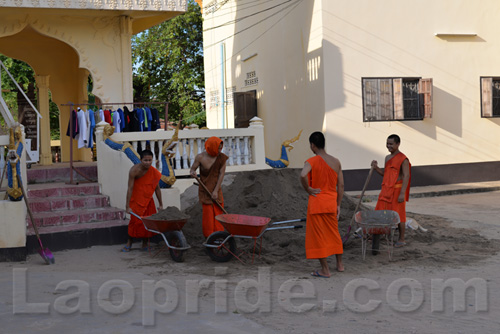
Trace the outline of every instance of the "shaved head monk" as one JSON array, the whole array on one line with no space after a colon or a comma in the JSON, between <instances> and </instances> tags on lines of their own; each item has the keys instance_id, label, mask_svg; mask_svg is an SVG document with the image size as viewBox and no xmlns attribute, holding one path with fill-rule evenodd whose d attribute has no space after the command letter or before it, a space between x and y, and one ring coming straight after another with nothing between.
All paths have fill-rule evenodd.
<instances>
[{"instance_id":1,"label":"shaved head monk","mask_svg":"<svg viewBox=\"0 0 500 334\"><path fill-rule=\"evenodd\" d=\"M305 249L307 259L319 259L321 268L312 272L311 276L327 278L331 276L327 260L330 255L336 254L336 270L340 272L344 271L342 260L343 249L342 242L338 228L338 220L344 189L344 181L340 161L336 158L326 153L325 148L325 138L322 132L315 132L310 135L309 141L311 150L316 156L311 158L306 161L300 176L301 183L303 187L309 195L307 214Z\"/></svg>"},{"instance_id":2,"label":"shaved head monk","mask_svg":"<svg viewBox=\"0 0 500 334\"><path fill-rule=\"evenodd\" d=\"M153 153L149 150L143 150L140 154L140 163L133 165L129 172L128 186L126 198L126 212L130 214L130 210L141 217L151 216L157 212L152 194L156 194L159 205L159 210L163 208L163 204L159 182L161 178L161 174L156 168L152 166L153 158ZM129 238L127 244L122 250L122 252L129 252L131 249L133 238L142 238L142 250L145 251L149 250L148 239L154 235L146 230L141 220L132 215L129 222L128 231Z\"/></svg>"},{"instance_id":3,"label":"shaved head monk","mask_svg":"<svg viewBox=\"0 0 500 334\"><path fill-rule=\"evenodd\" d=\"M200 167L200 179L210 192L210 195L200 184L199 189L199 199L203 207L202 222L202 230L203 234L206 238L216 231L224 231L223 226L214 218L220 214L224 213L214 201L218 201L223 208L223 196L221 188L226 168L226 162L228 158L225 154L221 153L223 146L223 141L217 137L209 137L205 143L205 151L197 155L194 162L191 167L190 174L192 177L196 177L196 170Z\"/></svg>"},{"instance_id":4,"label":"shaved head monk","mask_svg":"<svg viewBox=\"0 0 500 334\"><path fill-rule=\"evenodd\" d=\"M379 168L376 160L373 160L371 164L372 168L383 177L382 187L375 210L392 210L398 212L400 218L399 229L399 240L394 245L394 247L402 247L406 245L405 240L406 208L406 202L409 198L409 194L411 175L411 165L408 159L399 149L401 141L399 135L393 134L387 137L386 146L390 154L386 156L384 169Z\"/></svg>"}]
</instances>

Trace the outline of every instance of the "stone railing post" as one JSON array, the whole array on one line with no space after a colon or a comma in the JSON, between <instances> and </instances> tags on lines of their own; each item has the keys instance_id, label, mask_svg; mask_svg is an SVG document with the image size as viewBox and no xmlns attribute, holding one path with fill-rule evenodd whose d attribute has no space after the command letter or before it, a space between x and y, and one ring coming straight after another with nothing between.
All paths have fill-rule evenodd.
<instances>
[{"instance_id":1,"label":"stone railing post","mask_svg":"<svg viewBox=\"0 0 500 334\"><path fill-rule=\"evenodd\" d=\"M97 166L98 184L102 184L101 176L105 175L104 172L99 169L103 168L103 164L101 163L103 159L105 159L102 145L105 145L104 140L104 136L103 134L104 128L108 123L101 121L96 126L95 134L96 138L96 148L97 162Z\"/></svg>"}]
</instances>

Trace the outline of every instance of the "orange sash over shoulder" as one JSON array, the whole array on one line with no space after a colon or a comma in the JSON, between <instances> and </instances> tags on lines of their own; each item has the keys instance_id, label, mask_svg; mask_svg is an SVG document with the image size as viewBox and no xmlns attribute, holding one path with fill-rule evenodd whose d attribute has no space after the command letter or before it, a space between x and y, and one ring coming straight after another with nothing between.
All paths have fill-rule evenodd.
<instances>
[{"instance_id":1,"label":"orange sash over shoulder","mask_svg":"<svg viewBox=\"0 0 500 334\"><path fill-rule=\"evenodd\" d=\"M403 162L408 159L403 153L400 152L385 163L384 169L384 173L381 192L380 192L378 200L381 201L390 203L393 202L393 198L395 193L396 184L398 180ZM408 201L409 197L410 186L411 176L411 164L410 167L410 178L409 183L407 187L405 197L405 201ZM398 182L401 183L401 181Z\"/></svg>"},{"instance_id":2,"label":"orange sash over shoulder","mask_svg":"<svg viewBox=\"0 0 500 334\"><path fill-rule=\"evenodd\" d=\"M200 180L204 183L208 190L213 191L217 184L219 178L220 172L221 167L225 164L228 158L225 154L221 153L217 157L215 161L210 168L211 169L206 170L200 167ZM200 185L199 190L199 199L202 204L213 204L210 193L209 195ZM220 188L218 192L218 198L219 202L223 203L223 199L222 188Z\"/></svg>"},{"instance_id":3,"label":"orange sash over shoulder","mask_svg":"<svg viewBox=\"0 0 500 334\"><path fill-rule=\"evenodd\" d=\"M312 169L308 175L310 188L320 188L321 192L315 196L310 195L308 203L308 214L331 213L337 213L337 174L319 155L306 160L311 165Z\"/></svg>"},{"instance_id":4,"label":"orange sash over shoulder","mask_svg":"<svg viewBox=\"0 0 500 334\"><path fill-rule=\"evenodd\" d=\"M318 188L322 191L315 196L309 196L307 216L305 248L306 252L306 258L310 259L321 258L325 258L333 254L342 254L343 250L342 241L338 230L337 211L337 183L338 175L320 156L316 156L307 160L312 168L308 175L309 181L309 185L313 188Z\"/></svg>"},{"instance_id":5,"label":"orange sash over shoulder","mask_svg":"<svg viewBox=\"0 0 500 334\"><path fill-rule=\"evenodd\" d=\"M132 194L129 206L133 212L142 217L146 217L156 213L156 209L153 197L156 188L161 178L161 173L155 168L151 166L148 170L145 175L135 180ZM128 230L129 236L136 238L148 238L153 236L153 233L146 231L141 221L132 215L129 223Z\"/></svg>"}]
</instances>

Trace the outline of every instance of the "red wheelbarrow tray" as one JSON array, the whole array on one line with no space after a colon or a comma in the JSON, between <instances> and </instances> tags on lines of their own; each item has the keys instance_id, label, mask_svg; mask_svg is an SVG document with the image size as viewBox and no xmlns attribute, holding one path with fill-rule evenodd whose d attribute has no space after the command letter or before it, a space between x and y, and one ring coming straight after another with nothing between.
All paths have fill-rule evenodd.
<instances>
[{"instance_id":1,"label":"red wheelbarrow tray","mask_svg":"<svg viewBox=\"0 0 500 334\"><path fill-rule=\"evenodd\" d=\"M183 227L187 221L187 218L183 219L169 220L162 220L152 219L149 217L142 217L143 222L148 229L160 232L162 233L172 231L180 231Z\"/></svg>"},{"instance_id":2,"label":"red wheelbarrow tray","mask_svg":"<svg viewBox=\"0 0 500 334\"><path fill-rule=\"evenodd\" d=\"M244 215L238 214L222 214L215 217L217 221L219 221L228 232L233 235L253 237L258 237L266 229L270 222L272 218L265 217Z\"/></svg>"}]
</instances>

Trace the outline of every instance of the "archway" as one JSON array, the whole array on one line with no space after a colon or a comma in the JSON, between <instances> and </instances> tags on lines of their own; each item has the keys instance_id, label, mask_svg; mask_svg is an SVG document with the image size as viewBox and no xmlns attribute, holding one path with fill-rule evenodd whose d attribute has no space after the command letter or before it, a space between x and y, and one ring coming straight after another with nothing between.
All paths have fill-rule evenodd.
<instances>
[{"instance_id":1,"label":"archway","mask_svg":"<svg viewBox=\"0 0 500 334\"><path fill-rule=\"evenodd\" d=\"M21 31L12 35L0 38L0 52L10 57L24 61L32 67L36 75L36 83L39 94L39 110L42 115L40 127L40 163L44 165L52 164L50 142L49 88L52 94L52 100L59 106L68 102L87 103L87 83L89 71L79 67L79 56L76 50L66 43L54 38L41 34L28 25ZM59 107L59 127L61 134L61 155L62 161L69 161L69 137L65 136L65 130L69 120L70 112L69 107ZM74 142L74 160L91 161L91 150L85 149L78 150Z\"/></svg>"}]
</instances>

